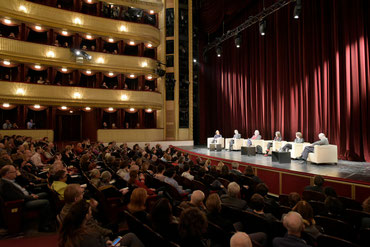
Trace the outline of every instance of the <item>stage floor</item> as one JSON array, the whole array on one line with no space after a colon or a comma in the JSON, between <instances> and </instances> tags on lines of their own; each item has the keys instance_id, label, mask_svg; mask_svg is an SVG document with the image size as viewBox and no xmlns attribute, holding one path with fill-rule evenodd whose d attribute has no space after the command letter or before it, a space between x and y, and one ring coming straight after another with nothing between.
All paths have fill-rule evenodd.
<instances>
[{"instance_id":1,"label":"stage floor","mask_svg":"<svg viewBox=\"0 0 370 247\"><path fill-rule=\"evenodd\" d=\"M211 151L205 146L184 146L178 148L198 154L239 162L241 162L264 166L271 168L276 168L299 172L332 177L346 179L354 181L364 182L370 184L370 163L339 160L337 165L331 164L322 164L318 165L307 162L306 164L300 164L301 161L291 160L291 163L285 163L281 164L277 162L272 162L271 156L265 157L263 155L259 154L252 156L241 155L241 151L231 151L223 150L219 152L215 151Z\"/></svg>"}]
</instances>

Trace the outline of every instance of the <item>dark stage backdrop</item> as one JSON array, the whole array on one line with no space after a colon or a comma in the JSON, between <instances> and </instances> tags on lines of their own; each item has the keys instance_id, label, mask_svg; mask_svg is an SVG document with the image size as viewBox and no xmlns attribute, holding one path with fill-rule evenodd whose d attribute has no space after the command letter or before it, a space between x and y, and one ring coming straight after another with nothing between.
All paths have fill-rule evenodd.
<instances>
[{"instance_id":1,"label":"dark stage backdrop","mask_svg":"<svg viewBox=\"0 0 370 247\"><path fill-rule=\"evenodd\" d=\"M361 160L370 161L370 105L369 34L370 28L368 0L309 0L303 1L303 11L300 20L293 19L293 3L267 18L267 34L263 37L259 35L258 24L242 32L243 43L240 49L235 48L234 40L230 39L223 44L223 54L221 58L217 58L214 50L209 52L207 62L201 61L201 102L200 109L201 119L200 130L202 142L206 143L206 137L213 136L215 130L219 129L224 136L231 137L234 129L240 130L243 137L250 137L255 129L259 129L263 138L267 140L272 139L275 131L280 130L285 140L293 140L297 131L301 131L307 141L313 142L318 139L317 135L322 132L328 136L330 143L338 145L340 159ZM256 14L259 10L246 9L244 14L235 21L235 25L245 20L249 13ZM215 11L209 11L213 16Z\"/></svg>"}]
</instances>

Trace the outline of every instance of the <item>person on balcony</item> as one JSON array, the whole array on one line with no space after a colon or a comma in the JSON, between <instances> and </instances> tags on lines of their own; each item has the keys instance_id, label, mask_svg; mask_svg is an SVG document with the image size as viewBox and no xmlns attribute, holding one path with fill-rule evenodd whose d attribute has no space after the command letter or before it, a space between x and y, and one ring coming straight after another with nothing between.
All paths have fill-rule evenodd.
<instances>
[{"instance_id":1,"label":"person on balcony","mask_svg":"<svg viewBox=\"0 0 370 247\"><path fill-rule=\"evenodd\" d=\"M4 130L9 129L13 128L12 127L12 125L9 120L5 120L5 122L2 127Z\"/></svg>"}]
</instances>

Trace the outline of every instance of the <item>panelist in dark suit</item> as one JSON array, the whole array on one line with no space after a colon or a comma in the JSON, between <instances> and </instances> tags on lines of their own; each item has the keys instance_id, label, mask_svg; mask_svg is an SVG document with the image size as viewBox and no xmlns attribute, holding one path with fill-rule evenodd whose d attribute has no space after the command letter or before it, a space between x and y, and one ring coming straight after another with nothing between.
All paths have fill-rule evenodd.
<instances>
[{"instance_id":1,"label":"panelist in dark suit","mask_svg":"<svg viewBox=\"0 0 370 247\"><path fill-rule=\"evenodd\" d=\"M304 139L301 132L296 132L296 139L295 137L294 143L304 143ZM292 144L288 143L289 144L284 145L284 147L283 147L278 151L282 152L280 151L284 152L288 152L291 148L292 150Z\"/></svg>"},{"instance_id":2,"label":"panelist in dark suit","mask_svg":"<svg viewBox=\"0 0 370 247\"><path fill-rule=\"evenodd\" d=\"M313 153L314 151L314 146L317 145L327 145L329 144L328 140L325 135L324 133L320 133L318 136L320 140L315 142L309 146L306 146L301 155L299 158L300 159L304 160L303 161L302 163L303 163L307 160L309 153Z\"/></svg>"},{"instance_id":3,"label":"panelist in dark suit","mask_svg":"<svg viewBox=\"0 0 370 247\"><path fill-rule=\"evenodd\" d=\"M216 130L213 141L211 142L213 143L217 143L217 139L220 138L222 138L222 136L219 131L220 130Z\"/></svg>"},{"instance_id":4,"label":"panelist in dark suit","mask_svg":"<svg viewBox=\"0 0 370 247\"><path fill-rule=\"evenodd\" d=\"M238 130L234 130L234 134L233 139L231 139L229 143L230 147L229 146L229 151L232 151L232 148L234 144L236 139L240 139L241 138L241 134L239 134Z\"/></svg>"}]
</instances>

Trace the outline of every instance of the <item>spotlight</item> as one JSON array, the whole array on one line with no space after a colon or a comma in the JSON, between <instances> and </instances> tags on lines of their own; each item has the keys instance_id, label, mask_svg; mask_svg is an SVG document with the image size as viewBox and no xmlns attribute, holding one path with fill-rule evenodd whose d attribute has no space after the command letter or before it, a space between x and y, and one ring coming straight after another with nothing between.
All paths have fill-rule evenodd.
<instances>
[{"instance_id":1,"label":"spotlight","mask_svg":"<svg viewBox=\"0 0 370 247\"><path fill-rule=\"evenodd\" d=\"M62 31L62 34L65 36L69 35L68 34L68 32L66 31Z\"/></svg>"},{"instance_id":2,"label":"spotlight","mask_svg":"<svg viewBox=\"0 0 370 247\"><path fill-rule=\"evenodd\" d=\"M63 68L61 69L63 72L67 72L69 70L67 68Z\"/></svg>"},{"instance_id":3,"label":"spotlight","mask_svg":"<svg viewBox=\"0 0 370 247\"><path fill-rule=\"evenodd\" d=\"M147 78L148 80L152 80L153 77L150 75L148 75Z\"/></svg>"},{"instance_id":4,"label":"spotlight","mask_svg":"<svg viewBox=\"0 0 370 247\"><path fill-rule=\"evenodd\" d=\"M132 112L136 110L133 108L128 109Z\"/></svg>"},{"instance_id":5,"label":"spotlight","mask_svg":"<svg viewBox=\"0 0 370 247\"><path fill-rule=\"evenodd\" d=\"M61 109L63 110L67 110L67 107L66 106L62 106Z\"/></svg>"},{"instance_id":6,"label":"spotlight","mask_svg":"<svg viewBox=\"0 0 370 247\"><path fill-rule=\"evenodd\" d=\"M5 65L10 65L10 61L4 60L3 63Z\"/></svg>"},{"instance_id":7,"label":"spotlight","mask_svg":"<svg viewBox=\"0 0 370 247\"><path fill-rule=\"evenodd\" d=\"M88 39L92 39L92 36L90 35L86 35L87 40Z\"/></svg>"},{"instance_id":8,"label":"spotlight","mask_svg":"<svg viewBox=\"0 0 370 247\"><path fill-rule=\"evenodd\" d=\"M234 41L235 41L235 44L237 48L240 48L241 47L242 39L240 32L239 34L237 34Z\"/></svg>"},{"instance_id":9,"label":"spotlight","mask_svg":"<svg viewBox=\"0 0 370 247\"><path fill-rule=\"evenodd\" d=\"M73 111L72 110L68 111L72 114L73 114Z\"/></svg>"},{"instance_id":10,"label":"spotlight","mask_svg":"<svg viewBox=\"0 0 370 247\"><path fill-rule=\"evenodd\" d=\"M76 57L77 60L77 58L81 60L81 64L83 59L90 60L92 59L92 56L87 53L87 52L76 49L71 48L71 52L73 52Z\"/></svg>"},{"instance_id":11,"label":"spotlight","mask_svg":"<svg viewBox=\"0 0 370 247\"><path fill-rule=\"evenodd\" d=\"M85 107L86 112L87 111L90 111L92 109L89 107Z\"/></svg>"},{"instance_id":12,"label":"spotlight","mask_svg":"<svg viewBox=\"0 0 370 247\"><path fill-rule=\"evenodd\" d=\"M152 15L155 13L154 10L150 10L149 13Z\"/></svg>"},{"instance_id":13,"label":"spotlight","mask_svg":"<svg viewBox=\"0 0 370 247\"><path fill-rule=\"evenodd\" d=\"M75 50L75 54L77 55L81 55L81 52L79 50Z\"/></svg>"},{"instance_id":14,"label":"spotlight","mask_svg":"<svg viewBox=\"0 0 370 247\"><path fill-rule=\"evenodd\" d=\"M109 72L109 76L113 76L115 74L113 72Z\"/></svg>"},{"instance_id":15,"label":"spotlight","mask_svg":"<svg viewBox=\"0 0 370 247\"><path fill-rule=\"evenodd\" d=\"M6 19L5 18L4 23L9 25L10 23L11 25L12 21L8 19Z\"/></svg>"},{"instance_id":16,"label":"spotlight","mask_svg":"<svg viewBox=\"0 0 370 247\"><path fill-rule=\"evenodd\" d=\"M41 69L41 67L42 66L38 65L33 66L36 68L34 69Z\"/></svg>"},{"instance_id":17,"label":"spotlight","mask_svg":"<svg viewBox=\"0 0 370 247\"><path fill-rule=\"evenodd\" d=\"M23 5L20 5L19 7L19 11L26 12L27 12L27 8Z\"/></svg>"},{"instance_id":18,"label":"spotlight","mask_svg":"<svg viewBox=\"0 0 370 247\"><path fill-rule=\"evenodd\" d=\"M113 38L109 38L108 41L112 43L114 42L114 39Z\"/></svg>"},{"instance_id":19,"label":"spotlight","mask_svg":"<svg viewBox=\"0 0 370 247\"><path fill-rule=\"evenodd\" d=\"M23 88L19 88L16 90L16 94L19 95L25 95L25 92Z\"/></svg>"},{"instance_id":20,"label":"spotlight","mask_svg":"<svg viewBox=\"0 0 370 247\"><path fill-rule=\"evenodd\" d=\"M126 26L122 25L120 28L120 31L126 32L127 30Z\"/></svg>"},{"instance_id":21,"label":"spotlight","mask_svg":"<svg viewBox=\"0 0 370 247\"><path fill-rule=\"evenodd\" d=\"M80 18L76 18L73 20L74 24L81 25L82 23L81 19Z\"/></svg>"},{"instance_id":22,"label":"spotlight","mask_svg":"<svg viewBox=\"0 0 370 247\"><path fill-rule=\"evenodd\" d=\"M3 107L6 108L10 107L10 104L8 103L3 103Z\"/></svg>"},{"instance_id":23,"label":"spotlight","mask_svg":"<svg viewBox=\"0 0 370 247\"><path fill-rule=\"evenodd\" d=\"M39 104L35 104L37 105L34 105L35 110L36 109L40 109L40 105Z\"/></svg>"},{"instance_id":24,"label":"spotlight","mask_svg":"<svg viewBox=\"0 0 370 247\"><path fill-rule=\"evenodd\" d=\"M91 70L87 70L86 73L87 74L91 74L92 73Z\"/></svg>"},{"instance_id":25,"label":"spotlight","mask_svg":"<svg viewBox=\"0 0 370 247\"><path fill-rule=\"evenodd\" d=\"M131 75L128 77L133 78L136 76L134 74L129 74Z\"/></svg>"},{"instance_id":26,"label":"spotlight","mask_svg":"<svg viewBox=\"0 0 370 247\"><path fill-rule=\"evenodd\" d=\"M294 19L299 19L301 13L302 5L301 0L297 0L296 3L296 5L294 9Z\"/></svg>"},{"instance_id":27,"label":"spotlight","mask_svg":"<svg viewBox=\"0 0 370 247\"><path fill-rule=\"evenodd\" d=\"M135 42L134 41L130 41L129 44L130 45L135 45Z\"/></svg>"},{"instance_id":28,"label":"spotlight","mask_svg":"<svg viewBox=\"0 0 370 247\"><path fill-rule=\"evenodd\" d=\"M266 31L266 27L267 23L266 25L266 20L261 20L259 24L259 29L260 35L264 36Z\"/></svg>"},{"instance_id":29,"label":"spotlight","mask_svg":"<svg viewBox=\"0 0 370 247\"><path fill-rule=\"evenodd\" d=\"M197 61L197 59L194 58L193 61L195 64Z\"/></svg>"},{"instance_id":30,"label":"spotlight","mask_svg":"<svg viewBox=\"0 0 370 247\"><path fill-rule=\"evenodd\" d=\"M218 46L217 48L216 46L216 51L217 57L221 57L222 53L222 47Z\"/></svg>"},{"instance_id":31,"label":"spotlight","mask_svg":"<svg viewBox=\"0 0 370 247\"><path fill-rule=\"evenodd\" d=\"M148 48L152 48L153 45L150 43L148 43L147 46Z\"/></svg>"},{"instance_id":32,"label":"spotlight","mask_svg":"<svg viewBox=\"0 0 370 247\"><path fill-rule=\"evenodd\" d=\"M42 29L41 26L35 26L35 29L39 31Z\"/></svg>"},{"instance_id":33,"label":"spotlight","mask_svg":"<svg viewBox=\"0 0 370 247\"><path fill-rule=\"evenodd\" d=\"M111 106L110 108L109 106L108 111L113 111L114 110Z\"/></svg>"},{"instance_id":34,"label":"spotlight","mask_svg":"<svg viewBox=\"0 0 370 247\"><path fill-rule=\"evenodd\" d=\"M127 100L128 98L129 97L125 94L124 94L122 95L121 96L121 100Z\"/></svg>"}]
</instances>

